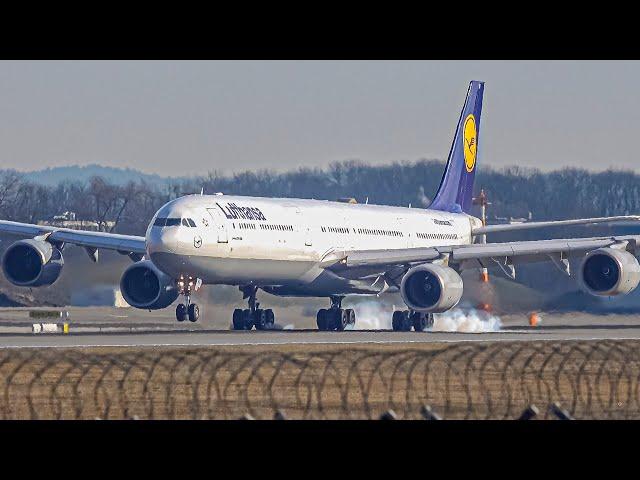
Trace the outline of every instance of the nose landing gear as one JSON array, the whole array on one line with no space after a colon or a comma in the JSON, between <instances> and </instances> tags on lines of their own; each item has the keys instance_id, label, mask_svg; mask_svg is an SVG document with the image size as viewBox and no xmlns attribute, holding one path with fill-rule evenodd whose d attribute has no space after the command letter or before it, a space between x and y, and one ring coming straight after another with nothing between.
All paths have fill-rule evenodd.
<instances>
[{"instance_id":1,"label":"nose landing gear","mask_svg":"<svg viewBox=\"0 0 640 480\"><path fill-rule=\"evenodd\" d=\"M331 304L330 309L322 309L317 312L317 321L318 329L322 331L339 330L337 331L345 330L346 327L350 325L355 325L356 318L354 309L341 309L341 303L344 297L340 296L330 296Z\"/></svg>"},{"instance_id":2,"label":"nose landing gear","mask_svg":"<svg viewBox=\"0 0 640 480\"><path fill-rule=\"evenodd\" d=\"M178 304L176 307L176 318L178 322L182 322L188 319L190 322L195 322L199 319L200 313L198 305L194 303L191 303L191 298L192 290L197 291L200 287L202 283L201 279L195 279L192 277L187 277L181 276L177 283L179 293L185 297L185 303Z\"/></svg>"},{"instance_id":3,"label":"nose landing gear","mask_svg":"<svg viewBox=\"0 0 640 480\"><path fill-rule=\"evenodd\" d=\"M240 289L243 293L243 299L248 299L248 309L234 309L232 321L234 330L250 330L255 326L256 330L265 330L273 328L275 321L275 315L272 309L259 309L260 304L256 300L258 287L254 286L240 287Z\"/></svg>"}]
</instances>

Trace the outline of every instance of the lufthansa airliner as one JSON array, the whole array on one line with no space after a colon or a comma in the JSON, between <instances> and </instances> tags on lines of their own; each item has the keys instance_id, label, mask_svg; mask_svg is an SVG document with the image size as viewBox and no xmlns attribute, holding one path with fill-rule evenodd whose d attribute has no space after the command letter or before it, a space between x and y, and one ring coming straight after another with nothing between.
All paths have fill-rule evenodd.
<instances>
[{"instance_id":1,"label":"lufthansa airliner","mask_svg":"<svg viewBox=\"0 0 640 480\"><path fill-rule=\"evenodd\" d=\"M478 161L484 82L470 82L440 186L430 206L425 209L313 200L216 195L190 195L168 202L152 218L144 237L74 230L0 220L0 231L24 237L7 248L2 258L2 268L7 280L19 287L49 286L57 280L63 267L63 251L66 244L82 246L94 262L100 249L111 249L128 255L134 261L123 273L120 284L123 297L133 307L150 310L168 308L180 297L176 307L177 321L197 321L201 311L192 298L202 285L238 285L248 304L234 311L231 320L235 330L268 329L275 324L274 310L262 307L256 297L260 290L280 296L326 297L328 308L317 311L317 323L319 330L342 330L357 323L354 310L341 308L346 295L376 295L399 290L407 308L393 313L392 324L395 331L426 330L433 321L433 313L444 312L458 305L463 292L462 270L496 266L513 279L518 264L525 262L546 262L568 275L576 275L584 289L592 294L606 296L623 295L632 291L640 282L640 266L636 258L639 236L558 239L501 243L477 242L482 236L494 232L554 226L640 220L639 216L627 216L487 226L469 213ZM581 258L579 271L570 272L569 257Z\"/></svg>"}]
</instances>

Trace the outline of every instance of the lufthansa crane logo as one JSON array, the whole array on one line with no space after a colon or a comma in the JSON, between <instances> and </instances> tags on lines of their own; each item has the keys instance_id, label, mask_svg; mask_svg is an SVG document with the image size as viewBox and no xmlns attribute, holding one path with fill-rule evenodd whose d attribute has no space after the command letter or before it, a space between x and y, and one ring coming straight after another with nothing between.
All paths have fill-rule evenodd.
<instances>
[{"instance_id":1,"label":"lufthansa crane logo","mask_svg":"<svg viewBox=\"0 0 640 480\"><path fill-rule=\"evenodd\" d=\"M202 245L202 238L199 236L195 236L194 239L194 247L196 248L200 248Z\"/></svg>"},{"instance_id":2,"label":"lufthansa crane logo","mask_svg":"<svg viewBox=\"0 0 640 480\"><path fill-rule=\"evenodd\" d=\"M463 133L464 149L464 159L467 172L472 172L475 166L477 153L477 132L474 114L469 114L464 121Z\"/></svg>"}]
</instances>

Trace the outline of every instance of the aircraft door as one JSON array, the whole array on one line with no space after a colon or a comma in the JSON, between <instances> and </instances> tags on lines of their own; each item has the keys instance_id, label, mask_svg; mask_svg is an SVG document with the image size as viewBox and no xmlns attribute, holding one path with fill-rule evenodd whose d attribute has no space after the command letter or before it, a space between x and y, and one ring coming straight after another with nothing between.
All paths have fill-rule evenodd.
<instances>
[{"instance_id":1,"label":"aircraft door","mask_svg":"<svg viewBox=\"0 0 640 480\"><path fill-rule=\"evenodd\" d=\"M206 208L211 217L213 221L213 228L217 229L217 239L218 243L228 243L228 235L227 224L226 220L218 209L214 208Z\"/></svg>"},{"instance_id":2,"label":"aircraft door","mask_svg":"<svg viewBox=\"0 0 640 480\"><path fill-rule=\"evenodd\" d=\"M410 248L415 247L414 238L410 231L408 227L410 223L403 217L397 217L397 223L401 230L404 234L404 242L403 247Z\"/></svg>"},{"instance_id":3,"label":"aircraft door","mask_svg":"<svg viewBox=\"0 0 640 480\"><path fill-rule=\"evenodd\" d=\"M312 234L310 225L305 227L305 245L307 246L311 246L313 245L312 238Z\"/></svg>"},{"instance_id":4,"label":"aircraft door","mask_svg":"<svg viewBox=\"0 0 640 480\"><path fill-rule=\"evenodd\" d=\"M295 208L298 227L304 239L304 246L313 246L312 235L312 231L311 226L303 222L303 216L301 211L299 207Z\"/></svg>"}]
</instances>

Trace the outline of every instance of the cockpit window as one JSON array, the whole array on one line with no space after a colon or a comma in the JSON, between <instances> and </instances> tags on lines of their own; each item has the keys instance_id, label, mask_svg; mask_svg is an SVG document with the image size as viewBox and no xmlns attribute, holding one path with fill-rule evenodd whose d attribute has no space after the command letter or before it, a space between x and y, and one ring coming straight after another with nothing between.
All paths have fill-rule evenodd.
<instances>
[{"instance_id":1,"label":"cockpit window","mask_svg":"<svg viewBox=\"0 0 640 480\"><path fill-rule=\"evenodd\" d=\"M179 226L181 225L187 227L196 227L195 223L192 219L182 218L175 218L157 217L153 225L157 227L164 227Z\"/></svg>"}]
</instances>

